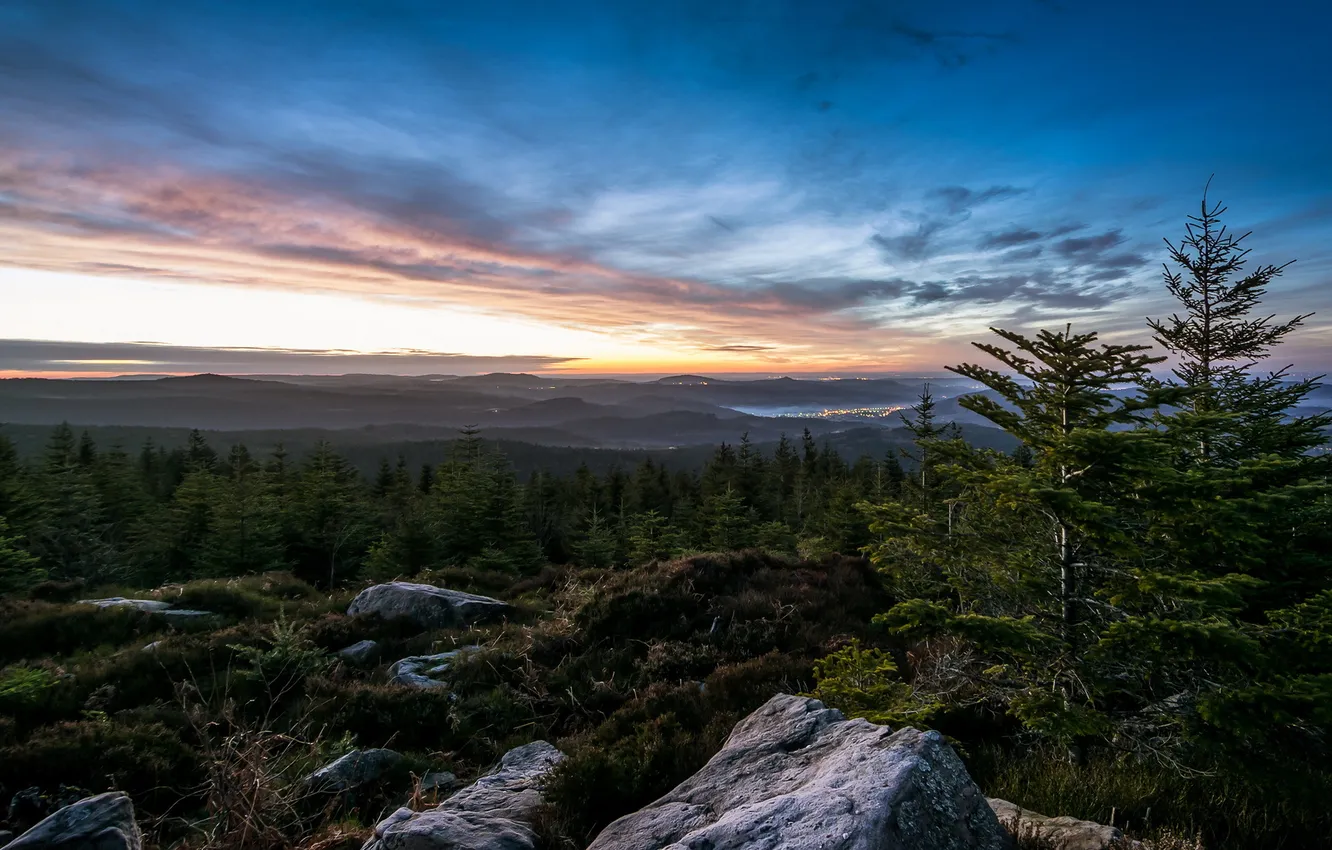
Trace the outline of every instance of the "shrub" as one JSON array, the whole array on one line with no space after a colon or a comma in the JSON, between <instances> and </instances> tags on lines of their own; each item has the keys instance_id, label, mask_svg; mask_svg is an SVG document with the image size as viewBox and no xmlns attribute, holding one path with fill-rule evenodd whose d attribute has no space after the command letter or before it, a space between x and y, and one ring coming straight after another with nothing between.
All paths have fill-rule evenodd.
<instances>
[{"instance_id":1,"label":"shrub","mask_svg":"<svg viewBox=\"0 0 1332 850\"><path fill-rule=\"evenodd\" d=\"M396 749L450 750L459 745L452 723L453 698L446 690L421 690L400 686L363 682L340 682L325 678L316 678L309 683L310 717L313 725L327 730L327 734L349 733L363 747L391 746Z\"/></svg>"},{"instance_id":2,"label":"shrub","mask_svg":"<svg viewBox=\"0 0 1332 850\"><path fill-rule=\"evenodd\" d=\"M47 691L56 686L59 680L54 673L47 669L18 666L0 670L0 714L15 714L36 706L42 701Z\"/></svg>"},{"instance_id":3,"label":"shrub","mask_svg":"<svg viewBox=\"0 0 1332 850\"><path fill-rule=\"evenodd\" d=\"M798 694L808 689L812 683L812 670L809 660L773 652L760 657L720 667L705 679L703 691L706 704L711 711L724 714L737 720L751 712L778 693Z\"/></svg>"},{"instance_id":4,"label":"shrub","mask_svg":"<svg viewBox=\"0 0 1332 850\"><path fill-rule=\"evenodd\" d=\"M1164 832L1188 836L1200 835L1205 847L1261 847L1279 850L1323 846L1332 830L1332 813L1325 804L1332 790L1328 777L1292 769L1279 775L1248 775L1231 770L1184 777L1168 768L1142 758L1118 758L1108 753L1096 753L1083 764L1072 764L1065 753L1046 749L1024 750L991 746L981 748L967 761L970 772L986 793L1016 802L1035 811L1052 815L1063 814L1103 823L1112 822L1131 834L1152 838Z\"/></svg>"},{"instance_id":5,"label":"shrub","mask_svg":"<svg viewBox=\"0 0 1332 850\"><path fill-rule=\"evenodd\" d=\"M159 723L123 724L114 719L102 718L59 723L41 728L23 741L0 748L0 785L15 789L34 785L51 791L61 784L77 785L98 792L115 788L132 794L136 805L150 812L159 812L195 790L199 777L196 751L182 739L180 730Z\"/></svg>"},{"instance_id":6,"label":"shrub","mask_svg":"<svg viewBox=\"0 0 1332 850\"><path fill-rule=\"evenodd\" d=\"M290 574L282 573L268 573L263 575L232 579L201 580L166 589L159 593L162 599L171 602L178 607L205 610L235 619L269 619L277 616L284 606L292 602L311 601L319 596L315 588Z\"/></svg>"},{"instance_id":7,"label":"shrub","mask_svg":"<svg viewBox=\"0 0 1332 850\"><path fill-rule=\"evenodd\" d=\"M853 641L846 646L814 663L814 672L817 685L811 695L829 706L840 710L850 717L862 717L876 724L922 723L943 706L915 699L916 691L902 681L896 664L888 654L877 648L862 648L859 641Z\"/></svg>"},{"instance_id":8,"label":"shrub","mask_svg":"<svg viewBox=\"0 0 1332 850\"><path fill-rule=\"evenodd\" d=\"M707 644L672 641L654 641L649 645L646 656L640 664L640 678L646 682L679 682L683 680L697 680L711 673L717 666L720 656L716 648Z\"/></svg>"},{"instance_id":9,"label":"shrub","mask_svg":"<svg viewBox=\"0 0 1332 850\"><path fill-rule=\"evenodd\" d=\"M30 659L58 657L102 647L114 647L142 641L149 636L163 633L171 627L164 618L125 607L99 608L95 606L28 601L6 603L0 610L0 664Z\"/></svg>"},{"instance_id":10,"label":"shrub","mask_svg":"<svg viewBox=\"0 0 1332 850\"><path fill-rule=\"evenodd\" d=\"M700 728L701 717L695 709L683 718L669 711L644 717L640 706L634 706L618 719L612 718L607 727L564 745L569 756L548 775L544 794L547 806L543 827L549 842L559 837L584 847L599 831L616 818L643 807L698 770L717 749L721 739L717 729ZM697 701L697 688L693 686L693 700ZM618 728L629 722L629 729Z\"/></svg>"}]
</instances>

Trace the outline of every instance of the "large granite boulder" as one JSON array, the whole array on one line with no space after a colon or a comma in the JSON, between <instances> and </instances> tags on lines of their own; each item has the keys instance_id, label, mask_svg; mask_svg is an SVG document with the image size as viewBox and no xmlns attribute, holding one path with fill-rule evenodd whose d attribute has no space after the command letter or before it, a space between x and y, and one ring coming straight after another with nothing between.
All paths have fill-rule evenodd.
<instances>
[{"instance_id":1,"label":"large granite boulder","mask_svg":"<svg viewBox=\"0 0 1332 850\"><path fill-rule=\"evenodd\" d=\"M121 792L109 792L80 800L55 812L6 845L6 850L142 850L142 837L134 818L134 809L129 797Z\"/></svg>"},{"instance_id":2,"label":"large granite boulder","mask_svg":"<svg viewBox=\"0 0 1332 850\"><path fill-rule=\"evenodd\" d=\"M479 650L479 646L472 645L432 655L420 656L410 656L397 661L389 667L388 674L391 683L423 689L434 689L447 687L447 683L439 678L448 671L463 653Z\"/></svg>"},{"instance_id":3,"label":"large granite boulder","mask_svg":"<svg viewBox=\"0 0 1332 850\"><path fill-rule=\"evenodd\" d=\"M1027 841L1035 839L1050 850L1109 850L1128 846L1122 832L1115 827L1065 816L1050 817L1026 810L1010 802L996 798L991 798L987 801L1001 823L1015 838Z\"/></svg>"},{"instance_id":4,"label":"large granite boulder","mask_svg":"<svg viewBox=\"0 0 1332 850\"><path fill-rule=\"evenodd\" d=\"M403 763L403 756L394 750L373 748L364 750L356 749L313 772L304 779L304 784L312 790L327 793L338 793L352 791L380 781Z\"/></svg>"},{"instance_id":5,"label":"large granite boulder","mask_svg":"<svg viewBox=\"0 0 1332 850\"><path fill-rule=\"evenodd\" d=\"M535 850L537 840L530 824L542 803L541 785L547 772L564 758L561 752L545 741L538 741L506 752L498 768L452 796L433 809L420 813L402 807L380 823L363 850Z\"/></svg>"},{"instance_id":6,"label":"large granite boulder","mask_svg":"<svg viewBox=\"0 0 1332 850\"><path fill-rule=\"evenodd\" d=\"M864 720L850 720L816 700L779 694L737 725L725 745L699 772L647 807L613 822L597 837L588 850L816 850L1005 850L1012 842L954 752L938 733L906 728L895 732Z\"/></svg>"},{"instance_id":7,"label":"large granite boulder","mask_svg":"<svg viewBox=\"0 0 1332 850\"><path fill-rule=\"evenodd\" d=\"M386 619L407 618L425 629L459 627L498 618L509 610L507 603L491 598L423 584L404 582L391 582L370 587L358 594L347 609L349 615L376 614Z\"/></svg>"}]
</instances>

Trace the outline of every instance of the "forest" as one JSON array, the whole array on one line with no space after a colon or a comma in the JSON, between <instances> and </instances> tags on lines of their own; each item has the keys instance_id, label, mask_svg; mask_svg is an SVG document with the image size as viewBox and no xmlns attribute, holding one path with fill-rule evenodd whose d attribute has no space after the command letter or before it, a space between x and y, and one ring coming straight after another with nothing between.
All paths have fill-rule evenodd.
<instances>
[{"instance_id":1,"label":"forest","mask_svg":"<svg viewBox=\"0 0 1332 850\"><path fill-rule=\"evenodd\" d=\"M961 404L1017 441L1013 452L975 446L937 415L928 385L903 419L912 445L884 456L849 458L807 432L762 451L741 433L696 470L669 469L648 459L631 468L519 476L483 434L468 428L435 462L417 468L389 457L367 478L325 441L300 458L277 446L214 446L198 431L183 448L102 444L68 424L55 428L42 455L22 460L0 430L0 779L12 826L70 789L130 791L155 847L357 847L379 816L399 804L388 790L310 812L290 790L311 766L354 747L393 745L419 774L429 765L473 776L510 746L545 737L570 755L553 773L538 831L548 848L583 847L612 819L648 803L702 766L738 719L778 691L810 694L853 717L943 731L985 791L1048 812L1126 824L1140 837L1195 839L1208 848L1323 846L1332 825L1332 495L1328 413L1293 413L1319 384L1267 366L1309 317L1272 318L1261 301L1285 266L1251 264L1245 243L1220 223L1225 209L1205 201L1171 254L1163 282L1178 311L1145 327L1156 346L1103 341L1095 331L1069 325L1029 334L1000 329L976 345L977 362L948 367L987 388ZM492 595L516 606L505 622L423 633L342 612L362 587L399 578ZM404 655L470 645L446 692L407 690L335 653L364 638ZM183 621L77 601L119 595L164 600L211 615ZM239 817L234 796L259 786L266 802Z\"/></svg>"}]
</instances>

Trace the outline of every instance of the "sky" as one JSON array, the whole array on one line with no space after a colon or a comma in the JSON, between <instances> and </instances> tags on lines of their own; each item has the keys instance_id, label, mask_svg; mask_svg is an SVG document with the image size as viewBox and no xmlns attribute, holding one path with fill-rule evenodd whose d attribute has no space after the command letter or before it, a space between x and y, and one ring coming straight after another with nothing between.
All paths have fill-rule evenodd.
<instances>
[{"instance_id":1,"label":"sky","mask_svg":"<svg viewBox=\"0 0 1332 850\"><path fill-rule=\"evenodd\" d=\"M1071 323L1115 341L1150 342L1144 321L1173 311L1161 283L1166 238L1179 239L1207 184L1260 263L1296 261L1273 286L1265 306L1277 315L1316 312L1280 357L1310 371L1332 367L1332 74L1327 67L1332 5L1310 0L1077 3L1060 0L816 0L669 0L610 2L551 0L228 0L8 0L0 5L0 375L190 371L468 373L473 371L863 373L936 368L962 360L991 325L1025 331Z\"/></svg>"}]
</instances>

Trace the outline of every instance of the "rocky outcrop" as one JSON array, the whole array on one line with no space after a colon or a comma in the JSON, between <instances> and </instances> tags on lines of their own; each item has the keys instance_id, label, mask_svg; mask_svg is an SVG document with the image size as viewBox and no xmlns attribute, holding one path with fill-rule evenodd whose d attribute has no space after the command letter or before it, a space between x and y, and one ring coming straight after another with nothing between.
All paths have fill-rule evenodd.
<instances>
[{"instance_id":1,"label":"rocky outcrop","mask_svg":"<svg viewBox=\"0 0 1332 850\"><path fill-rule=\"evenodd\" d=\"M861 720L850 720L815 700L779 694L736 726L725 745L700 771L648 807L613 822L595 840L588 850L751 850L816 850L1002 850L1012 843L959 759L938 733L906 728L896 731Z\"/></svg>"},{"instance_id":2,"label":"rocky outcrop","mask_svg":"<svg viewBox=\"0 0 1332 850\"><path fill-rule=\"evenodd\" d=\"M402 582L391 582L370 587L358 594L347 609L349 615L375 614L387 619L408 618L424 629L459 627L502 617L510 608L506 603L492 598L421 584Z\"/></svg>"},{"instance_id":3,"label":"rocky outcrop","mask_svg":"<svg viewBox=\"0 0 1332 850\"><path fill-rule=\"evenodd\" d=\"M539 741L508 751L496 769L430 810L420 813L402 807L379 824L363 850L534 850L537 841L530 825L542 803L541 785L547 772L564 758L561 752L545 741Z\"/></svg>"},{"instance_id":4,"label":"rocky outcrop","mask_svg":"<svg viewBox=\"0 0 1332 850\"><path fill-rule=\"evenodd\" d=\"M338 793L350 791L370 785L383 779L403 762L403 756L392 749L376 749L354 750L315 771L304 779L304 784L315 792Z\"/></svg>"},{"instance_id":5,"label":"rocky outcrop","mask_svg":"<svg viewBox=\"0 0 1332 850\"><path fill-rule=\"evenodd\" d=\"M1005 829L1016 838L1025 840L1035 839L1050 850L1106 850L1128 846L1121 831L1115 827L1065 816L1050 817L1026 810L1010 802L996 798L989 798L988 803Z\"/></svg>"},{"instance_id":6,"label":"rocky outcrop","mask_svg":"<svg viewBox=\"0 0 1332 850\"><path fill-rule=\"evenodd\" d=\"M111 608L128 607L147 613L151 613L173 618L189 619L199 617L210 616L212 612L189 609L179 609L172 607L171 603L159 600L118 597L108 597L110 598L78 600L78 604L92 605L102 608Z\"/></svg>"},{"instance_id":7,"label":"rocky outcrop","mask_svg":"<svg viewBox=\"0 0 1332 850\"><path fill-rule=\"evenodd\" d=\"M129 797L122 792L109 792L80 800L63 808L41 821L6 846L6 850L141 850L142 838L134 818L134 809Z\"/></svg>"},{"instance_id":8,"label":"rocky outcrop","mask_svg":"<svg viewBox=\"0 0 1332 850\"><path fill-rule=\"evenodd\" d=\"M373 640L363 640L338 651L337 655L343 659L353 664L369 664L379 655L379 644Z\"/></svg>"},{"instance_id":9,"label":"rocky outcrop","mask_svg":"<svg viewBox=\"0 0 1332 850\"><path fill-rule=\"evenodd\" d=\"M432 655L422 656L411 656L400 660L391 665L388 672L391 683L423 689L447 688L447 683L438 678L448 670L462 653L479 650L479 646L472 645Z\"/></svg>"}]
</instances>

